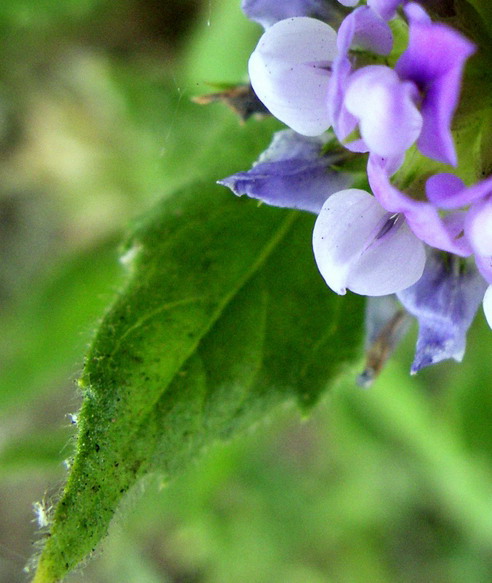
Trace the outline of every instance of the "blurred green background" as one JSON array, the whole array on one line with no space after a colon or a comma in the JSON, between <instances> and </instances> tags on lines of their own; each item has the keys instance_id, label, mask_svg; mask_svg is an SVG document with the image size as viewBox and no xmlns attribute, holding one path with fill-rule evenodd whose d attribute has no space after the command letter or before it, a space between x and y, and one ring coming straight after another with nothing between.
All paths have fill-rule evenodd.
<instances>
[{"instance_id":1,"label":"blurred green background","mask_svg":"<svg viewBox=\"0 0 492 583\"><path fill-rule=\"evenodd\" d=\"M81 402L75 384L88 340L122 276L117 259L117 247L127 224L162 196L201 173L213 176L213 164L203 168L207 147L227 123L238 125L232 113L218 104L205 108L192 104L189 97L209 91L207 83L244 81L248 56L261 30L242 16L238 0L38 0L2 0L0 11L0 583L16 583L29 579L23 569L43 534L43 519L67 473L62 461L72 454L74 432L68 413L75 413ZM67 581L95 583L227 583L490 582L492 578L492 337L480 313L470 335L464 364L447 363L409 378L415 330L409 335L374 387L367 392L356 387L353 378L343 379L308 420L288 408L231 443L213 448L192 469L166 488L154 477L130 496L100 550L84 570L72 574Z\"/></svg>"}]
</instances>

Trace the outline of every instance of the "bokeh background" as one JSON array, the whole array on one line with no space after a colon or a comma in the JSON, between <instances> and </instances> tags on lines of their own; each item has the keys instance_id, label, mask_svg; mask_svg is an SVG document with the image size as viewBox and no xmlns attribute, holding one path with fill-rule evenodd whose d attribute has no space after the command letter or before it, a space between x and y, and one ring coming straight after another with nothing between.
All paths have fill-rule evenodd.
<instances>
[{"instance_id":1,"label":"bokeh background","mask_svg":"<svg viewBox=\"0 0 492 583\"><path fill-rule=\"evenodd\" d=\"M130 222L162 196L201 173L200 156L228 118L236 125L233 114L221 105L198 107L189 98L209 91L211 82L237 82L245 79L247 58L261 30L242 15L237 0L2 0L0 7L0 583L19 583L30 578L23 570L43 534L43 521L67 473L62 461L72 454L74 430L69 416L79 408L80 396L75 385L88 340L123 276L117 259L118 244ZM417 583L491 582L492 576L492 336L480 312L471 332L464 364L447 363L410 378L408 374L416 332L413 328L372 390L360 390L351 375L341 381L306 420L289 406L230 443L213 448L183 476L166 487L152 477L129 497L94 559L67 579L71 582L104 583Z\"/></svg>"}]
</instances>

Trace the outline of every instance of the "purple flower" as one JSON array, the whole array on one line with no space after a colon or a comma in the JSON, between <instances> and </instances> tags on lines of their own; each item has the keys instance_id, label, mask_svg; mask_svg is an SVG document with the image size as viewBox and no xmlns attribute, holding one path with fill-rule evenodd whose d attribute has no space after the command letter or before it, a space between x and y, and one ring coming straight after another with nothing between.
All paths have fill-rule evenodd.
<instances>
[{"instance_id":1,"label":"purple flower","mask_svg":"<svg viewBox=\"0 0 492 583\"><path fill-rule=\"evenodd\" d=\"M417 143L420 150L426 156L455 166L457 162L450 126L452 118L458 102L463 71L466 61L475 51L475 45L453 29L443 24L431 22L424 10L414 2L407 6L405 11L409 20L409 46L396 64L396 70L402 80L414 83L421 96L420 108L423 120L422 131Z\"/></svg>"},{"instance_id":2,"label":"purple flower","mask_svg":"<svg viewBox=\"0 0 492 583\"><path fill-rule=\"evenodd\" d=\"M393 175L410 157L405 154L414 144L423 156L448 165L458 165L451 126L459 99L464 68L476 46L447 24L432 21L422 6L426 6L437 16L453 14L452 0L369 0L357 9L358 0L338 0L339 4L355 8L339 25L338 34L325 22L332 17L333 1L295 0L280 3L269 0L243 0L243 6L248 15L267 28L249 62L250 81L257 95L273 115L293 129L277 133L271 145L250 171L237 173L221 181L239 195L245 194L274 205L318 212L313 234L313 247L316 263L328 286L338 293L352 292L382 299L396 293L406 310L419 321L419 336L412 372L447 358L462 359L467 331L481 301L488 321L492 328L492 176L469 187L451 173L431 174L434 162L427 175L414 177L410 171L397 175L411 181L412 197L399 189ZM353 187L349 175L335 170L334 165L344 161L338 152L326 153L328 140L324 133L331 127L352 161L358 153L368 152L367 177L373 194ZM409 43L399 58L393 52L393 32L387 22L398 14L408 22ZM370 381L378 369L368 365Z\"/></svg>"},{"instance_id":3,"label":"purple flower","mask_svg":"<svg viewBox=\"0 0 492 583\"><path fill-rule=\"evenodd\" d=\"M394 17L396 12L397 7L402 4L403 0L367 0L367 3L370 8L383 19L388 20ZM359 2L359 0L338 0L342 5L351 7L355 7Z\"/></svg>"},{"instance_id":4,"label":"purple flower","mask_svg":"<svg viewBox=\"0 0 492 583\"><path fill-rule=\"evenodd\" d=\"M413 200L391 184L388 168L384 159L371 155L367 167L369 181L372 191L382 206L390 212L403 213L410 227L417 237L432 247L464 257L472 254L472 249L467 239L463 236L465 213L456 211L442 217L435 205L430 202Z\"/></svg>"},{"instance_id":5,"label":"purple flower","mask_svg":"<svg viewBox=\"0 0 492 583\"><path fill-rule=\"evenodd\" d=\"M383 65L367 66L351 74L347 68L343 73L344 83L337 100L339 109L343 106L358 122L362 140L346 147L360 151L369 151L383 157L401 157L409 146L416 141L421 152L429 157L455 166L457 162L450 126L458 101L464 64L475 50L474 45L457 32L445 25L432 22L422 8L414 3L409 3L405 10L409 21L410 38L408 47L397 63L395 71ZM333 115L335 130L343 140L353 128L353 123L343 130L336 121L338 116ZM339 85L338 70L335 64L334 73L335 82ZM345 52L340 51L342 60Z\"/></svg>"},{"instance_id":6,"label":"purple flower","mask_svg":"<svg viewBox=\"0 0 492 583\"><path fill-rule=\"evenodd\" d=\"M399 157L413 144L420 134L423 122L421 114L416 105L418 91L415 85L409 82L402 82L395 71L385 66L375 65L365 67L351 76L345 95L344 104L346 108L353 116L359 120L359 129L364 142L369 151L383 157ZM398 130L394 131L397 124Z\"/></svg>"},{"instance_id":7,"label":"purple flower","mask_svg":"<svg viewBox=\"0 0 492 583\"><path fill-rule=\"evenodd\" d=\"M354 68L357 64L349 53L350 49L357 49L364 52L372 52L378 55L386 55L390 53L393 43L393 38L391 30L387 24L368 7L359 7L346 17L339 28L337 42L339 53L332 66L332 75L329 86L328 101L328 107L334 130L339 140L343 142L355 128L358 120L353 114L349 112L344 103L346 91ZM360 141L351 143L348 147L353 151L367 151L365 144Z\"/></svg>"},{"instance_id":8,"label":"purple flower","mask_svg":"<svg viewBox=\"0 0 492 583\"><path fill-rule=\"evenodd\" d=\"M465 222L465 232L476 254L484 257L488 257L492 256L492 199L488 197L474 205L467 214Z\"/></svg>"},{"instance_id":9,"label":"purple flower","mask_svg":"<svg viewBox=\"0 0 492 583\"><path fill-rule=\"evenodd\" d=\"M421 277L425 263L425 253L423 244L408 227L402 214L389 214L373 196L363 190L349 189L334 194L324 203L315 225L313 235L313 246L315 258L319 269L327 284L338 294L345 294L347 289L359 294L373 296L380 296L394 293L412 285Z\"/></svg>"},{"instance_id":10,"label":"purple flower","mask_svg":"<svg viewBox=\"0 0 492 583\"><path fill-rule=\"evenodd\" d=\"M338 23L342 16L342 12L337 4L336 0L242 0L241 7L248 18L260 24L266 29L281 20L294 17L305 16L316 18L332 24Z\"/></svg>"},{"instance_id":11,"label":"purple flower","mask_svg":"<svg viewBox=\"0 0 492 583\"><path fill-rule=\"evenodd\" d=\"M464 217L462 228L463 235L475 256L477 267L487 281L492 284L492 177L483 180L470 187L466 187L461 179L451 174L442 173L430 177L426 184L426 191L428 199L438 208L449 210L462 213ZM467 207L467 211L454 211L462 207Z\"/></svg>"},{"instance_id":12,"label":"purple flower","mask_svg":"<svg viewBox=\"0 0 492 583\"><path fill-rule=\"evenodd\" d=\"M397 8L401 5L406 3L409 0L367 0L367 5L378 15L385 20L389 20L395 17ZM426 7L434 10L442 15L448 16L452 16L455 14L454 7L454 0L419 0L419 3ZM337 0L343 5L353 7L357 5L360 0Z\"/></svg>"},{"instance_id":13,"label":"purple flower","mask_svg":"<svg viewBox=\"0 0 492 583\"><path fill-rule=\"evenodd\" d=\"M336 32L328 25L318 20L306 17L298 17L279 21L265 31L249 61L249 74L253 88L259 98L273 115L300 134L311 136L320 135L332 125L327 106L327 96L331 64L337 53L336 40Z\"/></svg>"},{"instance_id":14,"label":"purple flower","mask_svg":"<svg viewBox=\"0 0 492 583\"><path fill-rule=\"evenodd\" d=\"M351 186L354 179L350 173L332 169L334 165L342 162L347 153L323 154L328 139L324 137L307 137L297 134L291 130L284 130L276 133L270 146L260 157L251 170L237 173L218 182L230 188L237 195L247 195L274 206L303 210L318 213L326 200L333 193Z\"/></svg>"},{"instance_id":15,"label":"purple flower","mask_svg":"<svg viewBox=\"0 0 492 583\"><path fill-rule=\"evenodd\" d=\"M416 353L411 372L415 373L425 367L450 358L461 361L464 354L466 343L466 334L478 308L484 297L486 283L473 265L468 264L464 265L459 258L433 251L429 253L423 275L415 285L399 292L398 297L409 313L416 317L419 323L419 334L417 342Z\"/></svg>"}]
</instances>

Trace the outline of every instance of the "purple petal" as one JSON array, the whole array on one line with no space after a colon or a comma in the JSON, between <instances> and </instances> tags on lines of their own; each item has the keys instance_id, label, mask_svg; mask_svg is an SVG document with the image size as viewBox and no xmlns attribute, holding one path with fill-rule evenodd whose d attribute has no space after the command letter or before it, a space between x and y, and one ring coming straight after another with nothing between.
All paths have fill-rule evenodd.
<instances>
[{"instance_id":1,"label":"purple petal","mask_svg":"<svg viewBox=\"0 0 492 583\"><path fill-rule=\"evenodd\" d=\"M391 52L393 44L393 36L390 27L376 14L369 7L361 6L349 14L342 23L338 31L338 48L340 53L346 55L350 48L357 48L366 51L382 55L387 55Z\"/></svg>"},{"instance_id":2,"label":"purple petal","mask_svg":"<svg viewBox=\"0 0 492 583\"><path fill-rule=\"evenodd\" d=\"M326 21L324 22L336 23L340 20L342 13L335 0L328 2L325 0L291 0L287 1L271 0L242 0L241 7L248 18L260 24L266 29L281 20L292 17L307 16Z\"/></svg>"},{"instance_id":3,"label":"purple petal","mask_svg":"<svg viewBox=\"0 0 492 583\"><path fill-rule=\"evenodd\" d=\"M404 306L419 321L419 331L415 359L410 372L415 373L422 368L449 358L461 361L465 351L467 331L483 298L486 284L474 266L470 265L463 271L458 258L448 256L432 251L429 255L422 278L413 286L398 293L398 297Z\"/></svg>"},{"instance_id":4,"label":"purple petal","mask_svg":"<svg viewBox=\"0 0 492 583\"><path fill-rule=\"evenodd\" d=\"M470 204L483 198L492 192L492 176L469 187L465 186L461 179L451 174L441 173L433 176L429 178L426 184L426 190L427 198L435 205L440 208L447 209L456 209Z\"/></svg>"},{"instance_id":5,"label":"purple petal","mask_svg":"<svg viewBox=\"0 0 492 583\"><path fill-rule=\"evenodd\" d=\"M370 156L368 164L368 179L374 194L382 206L391 212L403 213L410 227L417 237L432 247L462 256L467 256L471 254L472 250L467 239L463 236L464 226L464 215L458 212L445 219L441 218L438 211L432 204L411 199L392 185L386 170L384 160L375 156Z\"/></svg>"},{"instance_id":6,"label":"purple petal","mask_svg":"<svg viewBox=\"0 0 492 583\"><path fill-rule=\"evenodd\" d=\"M340 142L343 142L348 135L354 130L357 124L357 120L346 108L344 104L345 93L352 70L351 64L347 56L336 60L333 64L332 76L330 82L328 90L328 105L330 118L332 121L334 131Z\"/></svg>"},{"instance_id":7,"label":"purple petal","mask_svg":"<svg viewBox=\"0 0 492 583\"><path fill-rule=\"evenodd\" d=\"M337 293L344 294L347 288L358 294L374 296L388 295L411 285L421 277L425 262L425 252L422 244L412 233L401 216L393 216L380 206L375 198L365 191L354 189L349 189L334 194L325 202L316 222L313 235L313 248L318 267L327 284Z\"/></svg>"},{"instance_id":8,"label":"purple petal","mask_svg":"<svg viewBox=\"0 0 492 583\"><path fill-rule=\"evenodd\" d=\"M249 61L249 71L251 82L255 92L272 114L300 134L311 136L319 135L328 129L331 124L327 103L328 86L330 77L329 68L337 53L336 42L336 32L328 25L318 20L305 17L299 17L280 21L268 29L261 38Z\"/></svg>"},{"instance_id":9,"label":"purple petal","mask_svg":"<svg viewBox=\"0 0 492 583\"><path fill-rule=\"evenodd\" d=\"M339 161L337 155L323 155L323 149L327 140L323 137L307 137L297 134L291 130L283 130L275 134L272 143L255 164L251 170L237 173L218 182L230 188L237 195L246 195L260 200L273 206L304 210L319 213L324 202L333 193L351 186L353 178L350 174L333 170L332 165Z\"/></svg>"},{"instance_id":10,"label":"purple petal","mask_svg":"<svg viewBox=\"0 0 492 583\"><path fill-rule=\"evenodd\" d=\"M447 201L455 198L457 194L461 193L465 186L462 180L458 177L452 174L446 173L440 173L430 177L427 181L425 187L427 199L433 204L438 207L443 208Z\"/></svg>"},{"instance_id":11,"label":"purple petal","mask_svg":"<svg viewBox=\"0 0 492 583\"><path fill-rule=\"evenodd\" d=\"M409 42L408 47L397 63L396 70L401 78L413 81L419 88L423 97L421 110L423 117L423 126L418 145L422 153L432 158L456 166L457 160L450 127L453 115L458 103L462 75L466 60L475 52L475 46L458 32L446 25L431 22L422 8L412 3L405 9L410 22Z\"/></svg>"},{"instance_id":12,"label":"purple petal","mask_svg":"<svg viewBox=\"0 0 492 583\"><path fill-rule=\"evenodd\" d=\"M400 156L412 145L419 136L422 126L422 117L414 102L416 98L416 87L411 83L401 81L396 73L388 67L377 65L365 67L352 75L349 81L345 96L345 106L350 113L358 118L361 135L369 150L383 157Z\"/></svg>"},{"instance_id":13,"label":"purple petal","mask_svg":"<svg viewBox=\"0 0 492 583\"><path fill-rule=\"evenodd\" d=\"M363 50L383 55L389 54L392 48L393 38L391 30L386 23L367 7L363 6L355 10L346 17L339 28L337 40L339 53L333 64L332 75L329 86L329 96L328 103L330 115L336 135L342 142L354 129L357 122L356 118L345 108L344 103L345 92L352 72L352 66L348 56L349 49L356 47Z\"/></svg>"}]
</instances>

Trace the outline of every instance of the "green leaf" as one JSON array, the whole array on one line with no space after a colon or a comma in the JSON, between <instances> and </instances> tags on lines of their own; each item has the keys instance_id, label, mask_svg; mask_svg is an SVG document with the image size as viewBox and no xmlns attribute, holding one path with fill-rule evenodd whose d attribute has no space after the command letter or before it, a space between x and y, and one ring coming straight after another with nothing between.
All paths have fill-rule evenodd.
<instances>
[{"instance_id":1,"label":"green leaf","mask_svg":"<svg viewBox=\"0 0 492 583\"><path fill-rule=\"evenodd\" d=\"M475 19L477 17L471 12L470 7L476 10L482 21L481 24L488 30L489 36L492 32L492 6L489 0L461 0L457 5L458 12L462 18L465 17L471 32L475 32L475 34L479 34L481 32L473 29L479 24Z\"/></svg>"},{"instance_id":2,"label":"green leaf","mask_svg":"<svg viewBox=\"0 0 492 583\"><path fill-rule=\"evenodd\" d=\"M107 314L90 351L80 384L85 393L80 419L77 451L69 479L55 512L51 532L41 556L35 583L57 582L92 550L104 535L122 497L139 478L152 471L162 472L167 481L187 466L188 461L216 439L227 437L265 416L277 404L294 399L304 408L311 406L346 366L358 358L362 325L362 300L356 297L340 298L326 288L315 268L310 245L313 216L258 206L254 202L235 198L221 188L208 183L194 185L165 200L138 224L126 247L129 275L127 284Z\"/></svg>"}]
</instances>

